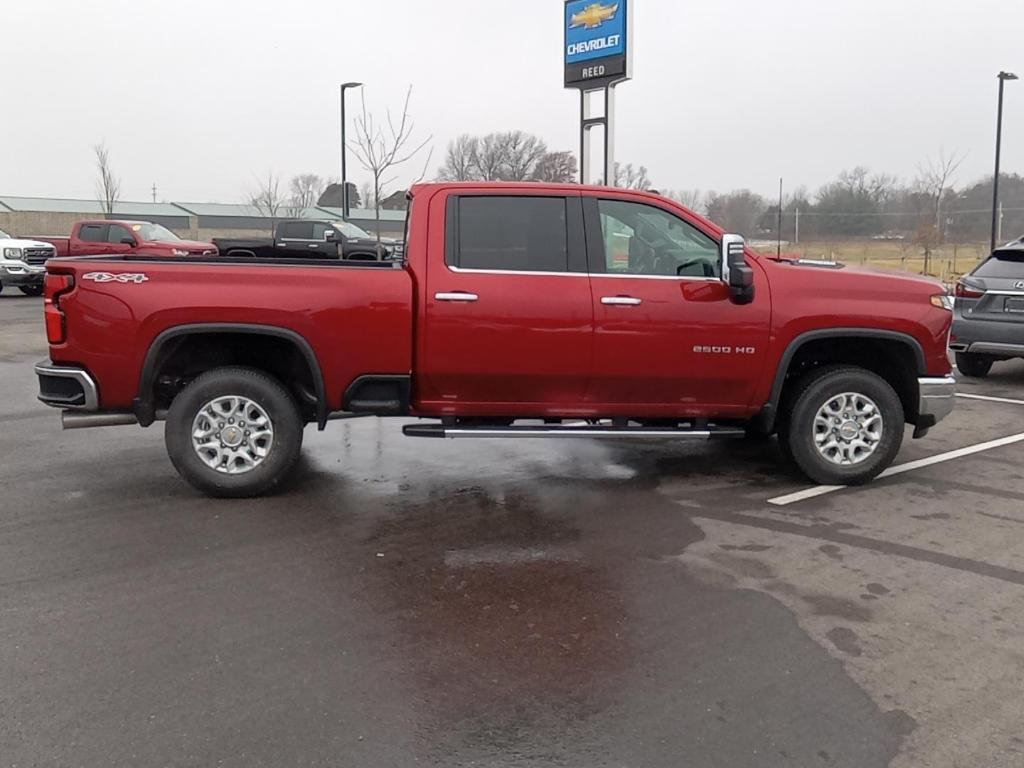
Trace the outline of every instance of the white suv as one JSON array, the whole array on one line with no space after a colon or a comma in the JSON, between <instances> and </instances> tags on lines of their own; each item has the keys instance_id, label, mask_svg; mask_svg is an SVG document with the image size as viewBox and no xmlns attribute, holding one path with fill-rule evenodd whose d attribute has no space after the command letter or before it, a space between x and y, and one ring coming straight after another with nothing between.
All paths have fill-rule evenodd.
<instances>
[{"instance_id":1,"label":"white suv","mask_svg":"<svg viewBox=\"0 0 1024 768\"><path fill-rule=\"evenodd\" d=\"M37 296L42 295L46 260L56 256L56 249L52 244L31 240L15 239L0 229L0 291L6 286L16 286L24 295Z\"/></svg>"}]
</instances>

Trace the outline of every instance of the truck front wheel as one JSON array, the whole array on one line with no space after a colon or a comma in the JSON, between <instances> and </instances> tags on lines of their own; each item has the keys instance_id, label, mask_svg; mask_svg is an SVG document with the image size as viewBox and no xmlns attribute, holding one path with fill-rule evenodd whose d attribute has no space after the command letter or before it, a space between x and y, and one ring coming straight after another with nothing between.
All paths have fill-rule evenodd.
<instances>
[{"instance_id":1,"label":"truck front wheel","mask_svg":"<svg viewBox=\"0 0 1024 768\"><path fill-rule=\"evenodd\" d=\"M957 352L955 356L957 368L964 376L975 378L983 378L988 375L993 364L993 359L982 355L976 354Z\"/></svg>"},{"instance_id":2,"label":"truck front wheel","mask_svg":"<svg viewBox=\"0 0 1024 768\"><path fill-rule=\"evenodd\" d=\"M797 383L787 403L787 417L780 426L779 440L784 442L784 448L804 474L817 483L831 485L855 485L870 481L891 464L901 447L904 431L904 412L900 399L889 383L876 374L862 368L830 366L810 373Z\"/></svg>"},{"instance_id":3,"label":"truck front wheel","mask_svg":"<svg viewBox=\"0 0 1024 768\"><path fill-rule=\"evenodd\" d=\"M197 377L174 398L168 413L165 428L165 442L170 459L180 475L198 490L215 497L249 497L266 493L287 476L299 456L303 434L303 420L294 399L282 384L262 371L240 367L225 367L209 371Z\"/></svg>"}]
</instances>

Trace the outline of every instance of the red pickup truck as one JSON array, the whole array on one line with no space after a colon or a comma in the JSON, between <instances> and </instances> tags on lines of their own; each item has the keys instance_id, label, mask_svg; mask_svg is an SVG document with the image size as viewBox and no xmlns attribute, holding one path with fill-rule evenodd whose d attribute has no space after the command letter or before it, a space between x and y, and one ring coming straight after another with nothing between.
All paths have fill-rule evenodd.
<instances>
[{"instance_id":1,"label":"red pickup truck","mask_svg":"<svg viewBox=\"0 0 1024 768\"><path fill-rule=\"evenodd\" d=\"M946 347L952 319L951 300L939 283L916 276L874 273L837 264L767 257L671 200L645 192L576 185L447 183L418 185L412 190L404 260L389 262L202 256L173 259L132 255L50 261L45 281L45 316L51 359L36 366L42 402L64 409L64 427L165 422L165 445L182 477L211 496L259 495L277 484L297 461L304 425L360 414L433 419L405 424L405 435L420 437L706 438L721 435L778 435L784 450L813 481L832 484L866 483L894 460L909 422L920 437L953 408L954 388Z\"/></svg>"},{"instance_id":2,"label":"red pickup truck","mask_svg":"<svg viewBox=\"0 0 1024 768\"><path fill-rule=\"evenodd\" d=\"M218 249L211 243L184 240L161 225L143 221L119 220L88 220L75 223L70 237L38 236L33 239L51 243L56 248L58 257L93 255L112 255L136 253L159 256L216 255Z\"/></svg>"}]
</instances>

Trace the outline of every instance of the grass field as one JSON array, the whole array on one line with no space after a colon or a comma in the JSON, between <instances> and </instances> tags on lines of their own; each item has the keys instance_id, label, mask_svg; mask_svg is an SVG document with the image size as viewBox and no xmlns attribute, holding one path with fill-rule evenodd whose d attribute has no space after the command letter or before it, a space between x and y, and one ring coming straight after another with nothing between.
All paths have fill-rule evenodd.
<instances>
[{"instance_id":1,"label":"grass field","mask_svg":"<svg viewBox=\"0 0 1024 768\"><path fill-rule=\"evenodd\" d=\"M879 241L867 239L825 242L782 243L783 254L799 255L803 258L833 260L856 266L865 266L900 270L920 274L928 274L946 283L953 283L961 275L969 271L989 253L988 243L966 244L946 244L933 249L930 256L927 271L922 248L909 241ZM774 253L774 244L759 242L753 247L767 253Z\"/></svg>"}]
</instances>

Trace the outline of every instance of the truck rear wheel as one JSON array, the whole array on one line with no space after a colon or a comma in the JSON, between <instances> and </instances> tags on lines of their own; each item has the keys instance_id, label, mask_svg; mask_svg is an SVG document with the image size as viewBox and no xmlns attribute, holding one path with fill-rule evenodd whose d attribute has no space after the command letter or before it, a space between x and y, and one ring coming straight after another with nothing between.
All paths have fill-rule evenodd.
<instances>
[{"instance_id":1,"label":"truck rear wheel","mask_svg":"<svg viewBox=\"0 0 1024 768\"><path fill-rule=\"evenodd\" d=\"M200 375L175 397L169 410L165 427L165 442L170 459L180 475L198 490L215 497L249 497L266 493L283 480L294 466L301 448L304 424L297 405L288 390L274 378L254 368L225 367L212 370Z\"/></svg>"},{"instance_id":2,"label":"truck rear wheel","mask_svg":"<svg viewBox=\"0 0 1024 768\"><path fill-rule=\"evenodd\" d=\"M779 439L784 442L784 450L810 479L820 484L837 485L855 485L870 481L890 465L901 447L904 431L904 411L899 397L890 385L878 375L862 368L829 366L810 373L797 384L788 400L788 416L780 427Z\"/></svg>"},{"instance_id":3,"label":"truck rear wheel","mask_svg":"<svg viewBox=\"0 0 1024 768\"><path fill-rule=\"evenodd\" d=\"M44 293L44 288L42 284L36 284L38 285L20 286L19 289L24 295L36 297L40 296Z\"/></svg>"}]
</instances>

